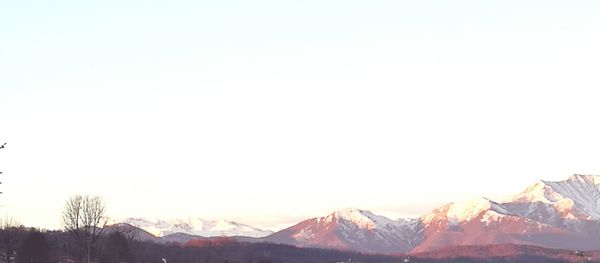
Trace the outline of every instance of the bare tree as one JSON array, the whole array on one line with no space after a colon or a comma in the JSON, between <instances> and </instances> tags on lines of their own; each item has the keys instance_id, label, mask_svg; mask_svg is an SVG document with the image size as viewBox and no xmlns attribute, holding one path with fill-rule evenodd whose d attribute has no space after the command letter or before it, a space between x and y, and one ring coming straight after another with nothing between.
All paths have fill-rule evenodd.
<instances>
[{"instance_id":1,"label":"bare tree","mask_svg":"<svg viewBox=\"0 0 600 263\"><path fill-rule=\"evenodd\" d=\"M0 262L10 263L14 262L14 258L16 251L20 238L20 229L22 228L21 224L17 222L14 218L6 217L4 220L0 219Z\"/></svg>"},{"instance_id":2,"label":"bare tree","mask_svg":"<svg viewBox=\"0 0 600 263\"><path fill-rule=\"evenodd\" d=\"M82 259L86 256L89 263L95 255L96 245L99 239L102 235L105 229L108 219L106 215L106 208L104 202L101 197L96 196L78 195L70 198L66 203L62 216L65 229L70 235L78 253L77 257Z\"/></svg>"},{"instance_id":3,"label":"bare tree","mask_svg":"<svg viewBox=\"0 0 600 263\"><path fill-rule=\"evenodd\" d=\"M129 242L131 242L137 239L138 235L138 231L133 227L127 224L122 223L120 224L116 224L111 226L111 231L114 232L118 233L124 237Z\"/></svg>"}]
</instances>

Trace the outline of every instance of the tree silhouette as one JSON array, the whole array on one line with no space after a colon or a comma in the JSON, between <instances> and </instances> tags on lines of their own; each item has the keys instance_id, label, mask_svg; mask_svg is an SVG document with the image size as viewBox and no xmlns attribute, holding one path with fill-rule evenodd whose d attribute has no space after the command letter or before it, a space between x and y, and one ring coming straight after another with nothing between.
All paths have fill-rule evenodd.
<instances>
[{"instance_id":1,"label":"tree silhouette","mask_svg":"<svg viewBox=\"0 0 600 263\"><path fill-rule=\"evenodd\" d=\"M95 196L86 196L78 195L70 198L65 205L65 209L62 214L65 231L70 234L75 246L80 253L76 256L80 259L86 258L89 263L95 256L97 242L104 232L108 219L106 216L106 207L101 197Z\"/></svg>"},{"instance_id":2,"label":"tree silhouette","mask_svg":"<svg viewBox=\"0 0 600 263\"><path fill-rule=\"evenodd\" d=\"M123 262L128 263L133 262L133 254L129 242L128 238L120 232L113 232L107 236L103 253L105 262Z\"/></svg>"},{"instance_id":3,"label":"tree silhouette","mask_svg":"<svg viewBox=\"0 0 600 263\"><path fill-rule=\"evenodd\" d=\"M46 263L50 262L49 253L49 245L45 236L43 233L37 231L33 231L26 236L18 251L17 258L17 263Z\"/></svg>"},{"instance_id":4,"label":"tree silhouette","mask_svg":"<svg viewBox=\"0 0 600 263\"><path fill-rule=\"evenodd\" d=\"M21 233L23 227L14 219L7 216L4 220L0 221L0 259L7 263L12 263L17 247L19 240L22 235Z\"/></svg>"}]
</instances>

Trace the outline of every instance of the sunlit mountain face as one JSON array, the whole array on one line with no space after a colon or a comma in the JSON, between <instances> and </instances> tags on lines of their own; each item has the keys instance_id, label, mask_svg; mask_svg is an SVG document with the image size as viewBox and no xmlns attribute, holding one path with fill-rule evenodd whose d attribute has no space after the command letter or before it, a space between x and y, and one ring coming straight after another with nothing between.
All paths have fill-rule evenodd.
<instances>
[{"instance_id":1,"label":"sunlit mountain face","mask_svg":"<svg viewBox=\"0 0 600 263\"><path fill-rule=\"evenodd\" d=\"M429 251L449 246L495 244L524 244L567 249L600 249L600 177L589 175L574 175L566 180L557 182L539 181L507 200L495 201L485 198L478 198L463 202L455 202L444 205L417 219L390 219L365 210L353 209L338 211L324 217L306 220L263 239L269 242L280 243L311 247L324 247L374 253L418 252Z\"/></svg>"},{"instance_id":2,"label":"sunlit mountain face","mask_svg":"<svg viewBox=\"0 0 600 263\"><path fill-rule=\"evenodd\" d=\"M195 218L163 220L151 220L140 218L128 218L121 222L144 232L143 236L148 240L184 243L197 239L205 240L211 237L232 237L235 241L284 244L302 247L325 248L361 252L386 254L427 252L453 246L495 245L500 244L531 245L561 249L574 249L581 250L600 249L600 177L589 175L574 175L563 181L539 181L504 201L495 201L485 198L476 198L468 201L448 203L418 218L408 218L392 219L368 211L353 208L336 211L323 217L308 219L275 233L236 222L224 220L207 220Z\"/></svg>"}]
</instances>

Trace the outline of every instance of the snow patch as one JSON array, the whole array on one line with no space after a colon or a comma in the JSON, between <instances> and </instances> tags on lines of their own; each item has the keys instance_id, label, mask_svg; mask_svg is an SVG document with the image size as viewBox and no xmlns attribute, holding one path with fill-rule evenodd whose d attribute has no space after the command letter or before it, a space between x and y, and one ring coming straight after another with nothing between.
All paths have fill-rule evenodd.
<instances>
[{"instance_id":1,"label":"snow patch","mask_svg":"<svg viewBox=\"0 0 600 263\"><path fill-rule=\"evenodd\" d=\"M236 236L263 237L272 234L273 232L253 227L232 221L222 220L224 219L209 220L198 218L189 218L169 219L165 220L161 219L129 218L120 221L123 223L127 223L140 228L154 235L159 237L177 233L182 233L207 237L222 236Z\"/></svg>"}]
</instances>

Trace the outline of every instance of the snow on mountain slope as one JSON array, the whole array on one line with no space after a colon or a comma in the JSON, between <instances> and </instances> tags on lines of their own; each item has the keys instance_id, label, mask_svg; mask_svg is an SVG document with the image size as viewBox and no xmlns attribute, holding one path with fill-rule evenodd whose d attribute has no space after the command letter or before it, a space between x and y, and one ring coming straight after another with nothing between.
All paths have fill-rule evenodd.
<instances>
[{"instance_id":1,"label":"snow on mountain slope","mask_svg":"<svg viewBox=\"0 0 600 263\"><path fill-rule=\"evenodd\" d=\"M417 219L405 219L393 220L365 210L347 209L336 211L326 216L305 220L293 226L274 233L229 221L221 220L184 219L164 220L128 219L124 222L136 226L162 237L161 241L169 240L184 241L197 238L189 235L214 236L249 236L247 242L265 242L286 244L304 247L315 247L348 250L369 253L383 253L388 254L429 251L449 246L467 245L516 244L534 245L566 249L600 249L600 176L574 175L563 181L540 181L528 187L520 193L500 203L486 198L479 198L461 202L448 203ZM172 234L180 232L185 234Z\"/></svg>"},{"instance_id":2,"label":"snow on mountain slope","mask_svg":"<svg viewBox=\"0 0 600 263\"><path fill-rule=\"evenodd\" d=\"M420 218L424 226L424 240L412 251L425 251L453 245L499 244L504 243L529 244L572 249L597 248L588 244L595 244L600 238L600 207L598 199L600 198L600 177L588 175L574 175L563 181L540 181L528 187L524 191L501 203L495 202L485 198L481 198L463 202L451 203L438 208Z\"/></svg>"},{"instance_id":3,"label":"snow on mountain slope","mask_svg":"<svg viewBox=\"0 0 600 263\"><path fill-rule=\"evenodd\" d=\"M469 221L475 218L484 212L489 210L493 211L498 215L506 215L511 214L502 205L485 198L478 198L466 201L450 203L434 210L431 213L427 214L421 218L424 224L429 224L433 222L442 220L447 221L450 225L454 225Z\"/></svg>"},{"instance_id":4,"label":"snow on mountain slope","mask_svg":"<svg viewBox=\"0 0 600 263\"><path fill-rule=\"evenodd\" d=\"M123 223L127 223L145 230L152 234L160 237L178 233L182 233L207 237L220 236L236 236L263 237L271 234L274 232L260 229L239 223L220 219L218 220L208 220L196 218L175 219L163 220L150 220L142 218L128 218L122 221Z\"/></svg>"},{"instance_id":5,"label":"snow on mountain slope","mask_svg":"<svg viewBox=\"0 0 600 263\"><path fill-rule=\"evenodd\" d=\"M369 211L356 209L346 209L337 211L326 217L326 220L331 220L344 221L352 223L362 228L369 229L385 229L393 226L397 226L399 222L394 221L384 216L376 215Z\"/></svg>"},{"instance_id":6,"label":"snow on mountain slope","mask_svg":"<svg viewBox=\"0 0 600 263\"><path fill-rule=\"evenodd\" d=\"M369 211L356 209L345 209L333 213L324 217L309 219L291 227L278 232L266 238L266 242L280 243L308 247L322 247L346 250L352 250L370 253L396 253L405 252L420 242L422 227L419 220L413 219L392 220L383 216L376 215Z\"/></svg>"},{"instance_id":7,"label":"snow on mountain slope","mask_svg":"<svg viewBox=\"0 0 600 263\"><path fill-rule=\"evenodd\" d=\"M483 213L488 215L482 219L487 222L501 219L506 216L517 216L556 226L564 227L568 224L574 224L574 221L587 220L600 220L600 177L588 175L574 175L563 181L540 181L528 187L522 192L502 203L495 202L485 198L480 198L462 202L451 203L438 208L421 218L424 224L430 227L434 225L438 228L456 227L465 222L469 222Z\"/></svg>"},{"instance_id":8,"label":"snow on mountain slope","mask_svg":"<svg viewBox=\"0 0 600 263\"><path fill-rule=\"evenodd\" d=\"M409 251L427 251L447 246L491 244L527 244L570 249L600 248L591 244L600 244L600 176L574 175L566 180L554 182L540 181L505 202L498 202L485 198L478 198L466 201L446 204L417 219L392 220L365 210L347 209L334 212L324 217L310 219L266 237L264 241L310 247L321 247L350 250L371 253L397 253Z\"/></svg>"},{"instance_id":9,"label":"snow on mountain slope","mask_svg":"<svg viewBox=\"0 0 600 263\"><path fill-rule=\"evenodd\" d=\"M535 203L537 202L547 204L559 211L562 218L579 219L600 220L600 177L591 175L574 175L564 181L541 181L533 185L513 198L509 203Z\"/></svg>"}]
</instances>

